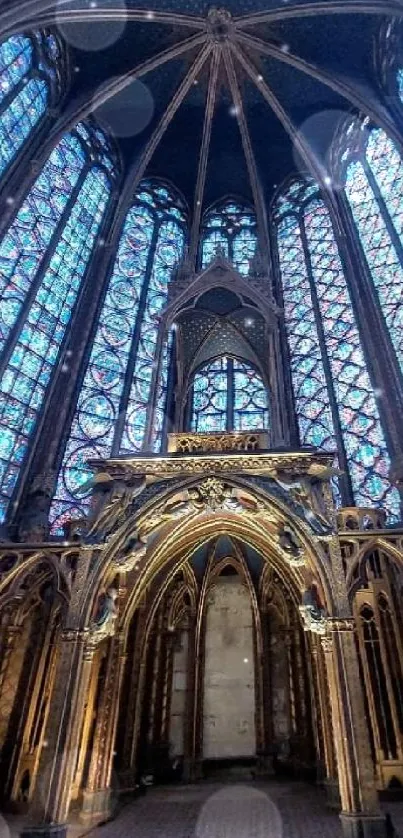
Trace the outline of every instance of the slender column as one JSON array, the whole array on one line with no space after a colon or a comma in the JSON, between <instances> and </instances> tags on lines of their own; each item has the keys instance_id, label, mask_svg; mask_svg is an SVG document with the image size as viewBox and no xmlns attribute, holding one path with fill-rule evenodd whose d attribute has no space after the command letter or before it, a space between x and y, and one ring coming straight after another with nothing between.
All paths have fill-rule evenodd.
<instances>
[{"instance_id":1,"label":"slender column","mask_svg":"<svg viewBox=\"0 0 403 838\"><path fill-rule=\"evenodd\" d=\"M39 767L38 777L33 800L32 811L37 820L37 825L22 829L21 838L35 838L39 836L46 838L67 838L67 821L72 788L77 760L81 727L93 661L94 648L88 645L86 632L78 629L66 629L61 636L55 680L55 689L52 697L46 734L48 746L42 752Z\"/></svg>"},{"instance_id":2,"label":"slender column","mask_svg":"<svg viewBox=\"0 0 403 838\"><path fill-rule=\"evenodd\" d=\"M329 687L342 809L341 818L344 838L380 838L386 835L384 818L380 811L374 776L364 702L354 635L355 625L353 617L328 619L328 633L321 639L325 656Z\"/></svg>"},{"instance_id":3,"label":"slender column","mask_svg":"<svg viewBox=\"0 0 403 838\"><path fill-rule=\"evenodd\" d=\"M334 748L334 737L329 699L329 689L324 654L317 636L313 635L311 639L312 667L315 691L317 698L317 712L320 754L325 772L324 784L327 792L327 804L332 807L340 808L340 798L338 785L336 760Z\"/></svg>"},{"instance_id":4,"label":"slender column","mask_svg":"<svg viewBox=\"0 0 403 838\"><path fill-rule=\"evenodd\" d=\"M0 747L3 748L4 743L7 733L8 720L12 707L14 699L10 694L10 689L7 688L9 673L14 657L14 651L20 644L23 629L23 625L8 625L2 630L1 634L0 659L1 663L0 670ZM17 689L18 680L15 674L13 679L12 688L12 694L14 698ZM23 663L23 659L21 658L21 667Z\"/></svg>"},{"instance_id":5,"label":"slender column","mask_svg":"<svg viewBox=\"0 0 403 838\"><path fill-rule=\"evenodd\" d=\"M96 727L95 739L92 751L87 785L83 792L83 803L80 819L86 823L97 821L110 815L112 806L111 795L111 780L120 692L125 661L123 637L119 635L112 639L102 697Z\"/></svg>"},{"instance_id":6,"label":"slender column","mask_svg":"<svg viewBox=\"0 0 403 838\"><path fill-rule=\"evenodd\" d=\"M195 758L193 744L195 737L194 725L196 716L195 708L197 699L196 692L196 638L195 615L191 615L189 626L188 643L187 679L184 730L184 780L189 782L193 780L195 776Z\"/></svg>"}]
</instances>

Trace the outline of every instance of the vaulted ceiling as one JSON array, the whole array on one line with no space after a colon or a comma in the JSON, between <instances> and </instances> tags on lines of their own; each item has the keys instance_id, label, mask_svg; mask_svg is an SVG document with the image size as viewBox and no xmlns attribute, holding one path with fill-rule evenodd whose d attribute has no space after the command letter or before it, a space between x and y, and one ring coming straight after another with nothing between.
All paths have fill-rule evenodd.
<instances>
[{"instance_id":1,"label":"vaulted ceiling","mask_svg":"<svg viewBox=\"0 0 403 838\"><path fill-rule=\"evenodd\" d=\"M59 0L56 8L47 0L26 0L22 3L6 0L10 22L35 20L57 26L69 53L72 81L60 127L71 119L94 111L115 136L127 170L140 164L146 173L168 178L179 188L196 214L227 193L255 202L260 184L269 199L276 185L292 170L324 166L326 151L342 115L351 109L363 112L387 127L392 118L387 106L381 104L379 73L375 56L389 19L402 20L403 10L400 0L225 0L223 7L214 8L205 0L140 0L140 4L122 0Z\"/></svg>"}]
</instances>

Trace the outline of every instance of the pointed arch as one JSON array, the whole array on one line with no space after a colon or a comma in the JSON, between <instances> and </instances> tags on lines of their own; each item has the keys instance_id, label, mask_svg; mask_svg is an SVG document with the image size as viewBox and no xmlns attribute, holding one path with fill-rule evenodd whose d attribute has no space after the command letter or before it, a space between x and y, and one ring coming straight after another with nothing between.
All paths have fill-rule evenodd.
<instances>
[{"instance_id":1,"label":"pointed arch","mask_svg":"<svg viewBox=\"0 0 403 838\"><path fill-rule=\"evenodd\" d=\"M257 242L257 222L254 210L243 202L229 197L218 202L206 211L203 217L201 228L200 247L200 262L201 268L206 268L214 259L219 252L234 265L237 271L243 275L247 275L250 267L250 262L255 253Z\"/></svg>"}]
</instances>

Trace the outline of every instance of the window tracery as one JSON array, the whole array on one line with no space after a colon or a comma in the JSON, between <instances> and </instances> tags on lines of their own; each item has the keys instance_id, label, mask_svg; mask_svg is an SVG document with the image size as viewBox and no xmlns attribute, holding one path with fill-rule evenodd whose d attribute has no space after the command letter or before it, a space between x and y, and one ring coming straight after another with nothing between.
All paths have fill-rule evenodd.
<instances>
[{"instance_id":1,"label":"window tracery","mask_svg":"<svg viewBox=\"0 0 403 838\"><path fill-rule=\"evenodd\" d=\"M251 210L234 201L228 201L215 207L207 212L203 220L201 239L201 265L204 269L217 256L217 251L221 250L226 258L230 261L241 274L247 275L249 271L250 261L255 253L257 240L256 225L256 218Z\"/></svg>"},{"instance_id":2,"label":"window tracery","mask_svg":"<svg viewBox=\"0 0 403 838\"><path fill-rule=\"evenodd\" d=\"M102 149L91 128L82 126L87 133L86 140L79 125L77 130L64 137L55 148L17 213L0 245L0 258L3 268L1 290L2 298L1 347L3 351L2 376L0 385L2 396L0 412L1 442L0 450L1 482L0 519L4 518L24 460L31 435L34 431L59 354L60 348L74 308L84 275L88 266L110 196L112 180L106 161L111 155Z\"/></svg>"},{"instance_id":3,"label":"window tracery","mask_svg":"<svg viewBox=\"0 0 403 838\"><path fill-rule=\"evenodd\" d=\"M54 34L37 32L32 35L14 35L0 45L0 174L5 171L33 130L38 125L45 114L47 106L56 102L60 92L60 49Z\"/></svg>"},{"instance_id":4,"label":"window tracery","mask_svg":"<svg viewBox=\"0 0 403 838\"><path fill-rule=\"evenodd\" d=\"M285 321L289 345L295 404L302 442L330 450L344 450L355 502L362 506L383 503L395 517L399 511L399 495L390 485L388 479L390 463L379 413L362 348L354 311L329 212L310 184L307 191L294 183L277 204L276 210L278 250L285 312Z\"/></svg>"},{"instance_id":5,"label":"window tracery","mask_svg":"<svg viewBox=\"0 0 403 838\"><path fill-rule=\"evenodd\" d=\"M191 431L204 433L229 431L266 430L269 425L269 412L267 390L260 375L249 363L223 356L206 364L196 371L193 379L192 394Z\"/></svg>"},{"instance_id":6,"label":"window tracery","mask_svg":"<svg viewBox=\"0 0 403 838\"><path fill-rule=\"evenodd\" d=\"M91 471L86 464L88 459L111 456L112 450L121 453L139 451L143 445L149 416L153 374L158 364L157 347L161 312L166 303L169 280L174 267L181 259L185 241L185 213L179 197L162 184L145 181L140 186L134 202L126 216L113 269L107 288L64 455L51 512L54 531L61 533L65 520L85 514L89 499L81 497L80 488L90 479ZM171 341L167 339L163 346L157 390L156 409L152 424L151 447L158 451L161 441Z\"/></svg>"}]
</instances>

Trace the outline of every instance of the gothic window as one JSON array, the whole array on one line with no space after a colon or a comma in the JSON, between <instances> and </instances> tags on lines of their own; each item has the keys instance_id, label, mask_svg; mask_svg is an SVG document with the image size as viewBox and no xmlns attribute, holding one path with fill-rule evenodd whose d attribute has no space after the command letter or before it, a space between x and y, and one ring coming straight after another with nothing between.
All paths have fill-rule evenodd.
<instances>
[{"instance_id":1,"label":"gothic window","mask_svg":"<svg viewBox=\"0 0 403 838\"><path fill-rule=\"evenodd\" d=\"M157 451L161 441L170 350L170 340L165 339L159 347L159 329L161 313L167 301L168 284L174 267L183 255L186 216L180 198L161 184L147 181L142 183L125 220L112 273L108 283L77 404L59 476L51 513L55 532L61 532L66 519L84 514L90 500L79 493L92 474L86 460L122 453L139 451L147 444L146 433L150 424L150 447ZM151 423L150 401L157 372L155 415Z\"/></svg>"},{"instance_id":2,"label":"gothic window","mask_svg":"<svg viewBox=\"0 0 403 838\"><path fill-rule=\"evenodd\" d=\"M395 517L399 511L399 498L388 482L389 459L377 405L361 345L359 332L351 299L328 210L312 185L294 183L277 203L276 214L278 251L296 411L299 424L301 442L329 450L339 450L348 466L353 495L356 503L362 506L383 503Z\"/></svg>"},{"instance_id":3,"label":"gothic window","mask_svg":"<svg viewBox=\"0 0 403 838\"><path fill-rule=\"evenodd\" d=\"M375 291L375 296L382 312L396 355L403 370L403 204L402 200L403 184L403 162L392 140L380 129L368 130L364 122L359 130L354 130L358 139L356 150L343 152L347 163L345 178L345 192L362 247L363 257L367 263Z\"/></svg>"},{"instance_id":4,"label":"gothic window","mask_svg":"<svg viewBox=\"0 0 403 838\"><path fill-rule=\"evenodd\" d=\"M35 429L53 371L57 363L60 347L70 320L87 266L91 258L110 195L113 163L109 152L104 149L97 134L91 127L79 124L74 131L62 138L55 148L19 209L0 245L2 313L0 328L0 347L3 351L0 388L2 395L0 412L1 520L5 516L9 500L13 493L31 436Z\"/></svg>"},{"instance_id":5,"label":"gothic window","mask_svg":"<svg viewBox=\"0 0 403 838\"><path fill-rule=\"evenodd\" d=\"M201 262L202 268L207 267L220 251L235 267L242 274L246 276L249 272L250 262L255 253L257 237L256 232L256 219L254 213L249 209L235 202L229 201L210 210L205 215L202 227L201 242Z\"/></svg>"},{"instance_id":6,"label":"gothic window","mask_svg":"<svg viewBox=\"0 0 403 838\"><path fill-rule=\"evenodd\" d=\"M59 47L54 35L47 33L36 33L30 36L22 35L14 35L0 45L0 175L4 172L35 127L39 124L49 104L54 105L58 98L60 87L60 79L58 65L60 57Z\"/></svg>"},{"instance_id":7,"label":"gothic window","mask_svg":"<svg viewBox=\"0 0 403 838\"><path fill-rule=\"evenodd\" d=\"M193 379L192 394L191 430L197 432L252 431L268 429L269 424L269 411L267 391L260 375L252 366L242 361L223 356L206 364L196 372Z\"/></svg>"}]
</instances>

